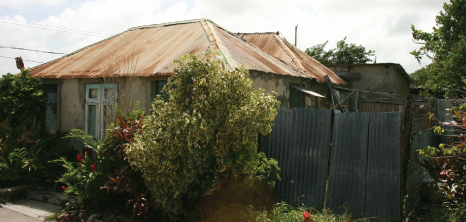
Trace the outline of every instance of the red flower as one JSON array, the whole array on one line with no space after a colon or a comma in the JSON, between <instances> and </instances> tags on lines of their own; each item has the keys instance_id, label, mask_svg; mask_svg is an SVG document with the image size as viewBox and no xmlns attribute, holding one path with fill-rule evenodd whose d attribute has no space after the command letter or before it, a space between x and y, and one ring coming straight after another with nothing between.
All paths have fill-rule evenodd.
<instances>
[{"instance_id":1,"label":"red flower","mask_svg":"<svg viewBox=\"0 0 466 222\"><path fill-rule=\"evenodd\" d=\"M82 158L80 154L78 154L77 157L77 161L80 162L82 161Z\"/></svg>"},{"instance_id":2,"label":"red flower","mask_svg":"<svg viewBox=\"0 0 466 222\"><path fill-rule=\"evenodd\" d=\"M37 143L34 141L32 141L32 145L35 145Z\"/></svg>"},{"instance_id":3,"label":"red flower","mask_svg":"<svg viewBox=\"0 0 466 222\"><path fill-rule=\"evenodd\" d=\"M57 140L58 145L60 142L60 140Z\"/></svg>"},{"instance_id":4,"label":"red flower","mask_svg":"<svg viewBox=\"0 0 466 222\"><path fill-rule=\"evenodd\" d=\"M92 164L91 166L92 172L95 172L95 166Z\"/></svg>"},{"instance_id":5,"label":"red flower","mask_svg":"<svg viewBox=\"0 0 466 222\"><path fill-rule=\"evenodd\" d=\"M304 217L306 221L306 222L310 222L310 215L312 215L308 212L304 212Z\"/></svg>"},{"instance_id":6,"label":"red flower","mask_svg":"<svg viewBox=\"0 0 466 222\"><path fill-rule=\"evenodd\" d=\"M20 147L23 147L23 142L20 142Z\"/></svg>"},{"instance_id":7,"label":"red flower","mask_svg":"<svg viewBox=\"0 0 466 222\"><path fill-rule=\"evenodd\" d=\"M61 187L63 188L61 189L66 190L66 187L64 186Z\"/></svg>"},{"instance_id":8,"label":"red flower","mask_svg":"<svg viewBox=\"0 0 466 222\"><path fill-rule=\"evenodd\" d=\"M106 155L106 151L105 150L102 152L105 157Z\"/></svg>"},{"instance_id":9,"label":"red flower","mask_svg":"<svg viewBox=\"0 0 466 222\"><path fill-rule=\"evenodd\" d=\"M60 131L58 128L56 131L56 135L57 135L61 132Z\"/></svg>"}]
</instances>

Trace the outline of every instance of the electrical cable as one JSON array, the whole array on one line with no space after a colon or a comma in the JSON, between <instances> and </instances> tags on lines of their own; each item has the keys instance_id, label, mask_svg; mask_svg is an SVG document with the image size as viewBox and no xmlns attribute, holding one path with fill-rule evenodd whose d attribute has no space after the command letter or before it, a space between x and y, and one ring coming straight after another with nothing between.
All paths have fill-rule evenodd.
<instances>
[{"instance_id":1,"label":"electrical cable","mask_svg":"<svg viewBox=\"0 0 466 222\"><path fill-rule=\"evenodd\" d=\"M95 35L82 33L76 32L67 31L63 30L59 30L47 28L45 28L33 26L23 24L9 23L11 22L0 21L0 23L4 23L8 24L19 25L29 27L40 29L49 30L60 32L70 33L73 34L77 34L90 36L101 37L109 37L110 35L105 36L101 35Z\"/></svg>"},{"instance_id":2,"label":"electrical cable","mask_svg":"<svg viewBox=\"0 0 466 222\"><path fill-rule=\"evenodd\" d=\"M45 62L41 62L29 60L23 59L23 61L26 61L38 63L43 63ZM0 56L2 58L15 59L15 58L3 56Z\"/></svg>"},{"instance_id":3,"label":"electrical cable","mask_svg":"<svg viewBox=\"0 0 466 222\"><path fill-rule=\"evenodd\" d=\"M76 31L81 32L88 33L92 33L105 36L111 36L107 34L94 32L81 30L65 28L61 27L52 26L43 24L35 23L30 22L22 21L11 19L0 18L0 20L5 20L17 22L26 23L40 26L44 26L54 28L66 30Z\"/></svg>"},{"instance_id":4,"label":"electrical cable","mask_svg":"<svg viewBox=\"0 0 466 222\"><path fill-rule=\"evenodd\" d=\"M125 26L114 24L101 22L89 20L76 18L63 16L39 12L27 10L15 8L4 6L0 6L1 8L5 8L19 11L23 11L33 13L47 15L55 16L61 18L72 19L84 21L88 22L97 23L105 24L110 25L123 27L127 27Z\"/></svg>"},{"instance_id":5,"label":"electrical cable","mask_svg":"<svg viewBox=\"0 0 466 222\"><path fill-rule=\"evenodd\" d=\"M0 46L0 48L7 48L20 50L31 51L44 53L55 54L65 54L67 53L63 53L53 52L45 51L30 49L23 48L17 47L16 47Z\"/></svg>"}]
</instances>

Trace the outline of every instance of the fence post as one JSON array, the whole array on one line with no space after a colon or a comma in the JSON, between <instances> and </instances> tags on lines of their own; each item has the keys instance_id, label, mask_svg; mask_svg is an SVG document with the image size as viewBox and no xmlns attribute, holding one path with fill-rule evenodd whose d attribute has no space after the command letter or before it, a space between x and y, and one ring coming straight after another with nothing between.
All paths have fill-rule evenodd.
<instances>
[{"instance_id":1,"label":"fence post","mask_svg":"<svg viewBox=\"0 0 466 222\"><path fill-rule=\"evenodd\" d=\"M406 185L407 169L410 153L410 135L411 131L414 112L415 103L414 98L415 100L415 95L411 94L406 96L406 99L404 107L404 113L402 123L401 147L401 162L402 160L401 167L401 186L402 194L401 200L402 202L406 193ZM403 204L400 205L403 206Z\"/></svg>"}]
</instances>

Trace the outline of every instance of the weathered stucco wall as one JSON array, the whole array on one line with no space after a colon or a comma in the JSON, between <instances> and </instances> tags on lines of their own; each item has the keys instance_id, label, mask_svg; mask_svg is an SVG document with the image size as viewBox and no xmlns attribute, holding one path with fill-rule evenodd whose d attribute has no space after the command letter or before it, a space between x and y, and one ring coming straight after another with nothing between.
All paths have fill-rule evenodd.
<instances>
[{"instance_id":1,"label":"weathered stucco wall","mask_svg":"<svg viewBox=\"0 0 466 222\"><path fill-rule=\"evenodd\" d=\"M410 93L410 86L406 79L403 78L393 65L374 65L370 64L366 66L352 66L350 71L347 66L329 65L328 67L337 74L342 73L348 73L348 72L361 74L361 80L353 80L349 81L350 85L349 88L375 92L389 93L391 94L406 95Z\"/></svg>"},{"instance_id":2,"label":"weathered stucco wall","mask_svg":"<svg viewBox=\"0 0 466 222\"><path fill-rule=\"evenodd\" d=\"M68 131L77 128L85 131L86 84L110 83L114 83L118 84L118 97L117 101L118 107L124 111L128 110L138 101L140 101L140 107L145 109L147 114L150 114L151 104L151 82L155 80L165 80L169 77L120 77L118 78L90 79L60 79L60 88L60 127L62 131ZM326 84L319 83L313 79L279 75L268 73L262 73L251 71L249 76L253 81L255 90L264 89L268 93L276 92L278 100L281 102L280 108L287 109L292 105L289 101L290 93L290 85L296 85L314 91L326 97L326 98L319 98L311 96L306 96L304 102L304 108L327 108L331 107L331 101L327 99L330 98L328 88Z\"/></svg>"},{"instance_id":3,"label":"weathered stucco wall","mask_svg":"<svg viewBox=\"0 0 466 222\"><path fill-rule=\"evenodd\" d=\"M310 79L290 76L271 74L273 73L265 73L254 71L250 71L249 76L253 81L255 90L264 89L268 94L273 92L277 93L277 97L280 102L280 108L285 109L289 109L291 105L289 101L290 93L290 86L293 85L299 86L313 91L319 93L327 98L319 98L311 96L305 96L304 108L328 108L330 105L328 98L331 98L327 95L329 94L328 86L324 83L319 83L314 79Z\"/></svg>"},{"instance_id":4,"label":"weathered stucco wall","mask_svg":"<svg viewBox=\"0 0 466 222\"><path fill-rule=\"evenodd\" d=\"M118 108L126 112L138 101L140 101L140 107L145 109L149 113L151 102L151 81L156 80L166 80L167 77L122 77L118 78L90 79L61 79L60 96L61 111L60 116L60 127L62 131L68 131L77 128L84 131L86 94L86 84L110 83L114 83L118 84L118 97L117 102Z\"/></svg>"},{"instance_id":5,"label":"weathered stucco wall","mask_svg":"<svg viewBox=\"0 0 466 222\"><path fill-rule=\"evenodd\" d=\"M80 79L62 79L61 82L60 94L61 96L61 110L59 118L60 118L60 129L63 131L69 131L73 129L78 128L84 130L84 104L81 100L81 96L79 91L79 85Z\"/></svg>"}]
</instances>

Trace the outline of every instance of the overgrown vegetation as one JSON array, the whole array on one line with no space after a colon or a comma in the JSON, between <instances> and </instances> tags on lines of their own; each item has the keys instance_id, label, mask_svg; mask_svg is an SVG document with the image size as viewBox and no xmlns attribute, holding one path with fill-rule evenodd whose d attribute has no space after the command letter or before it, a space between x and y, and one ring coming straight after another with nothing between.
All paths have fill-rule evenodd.
<instances>
[{"instance_id":1,"label":"overgrown vegetation","mask_svg":"<svg viewBox=\"0 0 466 222\"><path fill-rule=\"evenodd\" d=\"M444 214L440 214L441 218L448 218L453 221L466 221L466 212L465 208L466 202L466 138L465 134L466 128L466 108L463 104L462 106L452 108L450 111L454 117L454 121L449 122L445 122L441 125L435 128L435 133L440 134L445 133L445 126L450 126L448 134L458 135L450 138L449 144L440 144L439 148L433 147L428 147L418 151L420 155L424 157L421 162L422 166L424 167L435 182L435 187L442 196L442 206L445 207Z\"/></svg>"},{"instance_id":2,"label":"overgrown vegetation","mask_svg":"<svg viewBox=\"0 0 466 222\"><path fill-rule=\"evenodd\" d=\"M365 219L357 219L346 213L342 215L337 215L333 214L330 210L319 211L312 208L308 208L304 205L294 206L284 203L278 203L270 210L257 210L251 207L250 207L248 212L243 215L244 219L247 221L252 221L263 222L267 221L278 222L284 221L291 222L315 221L338 222L361 221L368 221ZM304 219L307 217L309 220ZM308 211L308 214L304 213Z\"/></svg>"},{"instance_id":3,"label":"overgrown vegetation","mask_svg":"<svg viewBox=\"0 0 466 222\"><path fill-rule=\"evenodd\" d=\"M218 189L223 177L249 175L272 185L274 180L278 179L278 168L275 161L262 158L257 152L257 137L259 132L266 136L271 132L273 120L277 114L278 102L274 96L261 92L255 91L244 67L228 70L223 60L217 59L215 53L208 51L203 56L187 55L177 62L179 66L174 71L176 75L171 77L164 89L168 95L168 100L164 100L161 96L157 96L152 105L152 114L148 116L141 134L136 136L135 140L127 151L131 165L142 171L145 182L151 193L152 203L156 208L162 210L171 220L196 217L201 197ZM266 162L267 167L261 169L260 162ZM260 171L272 169L272 171L265 173ZM195 213L188 213L193 209Z\"/></svg>"},{"instance_id":4,"label":"overgrown vegetation","mask_svg":"<svg viewBox=\"0 0 466 222\"><path fill-rule=\"evenodd\" d=\"M97 160L93 161L91 157L77 153L74 161L68 161L63 158L52 162L59 162L68 170L56 181L64 184L63 188L65 195L71 199L68 209L58 216L56 220L65 221L68 219L75 219L79 220L94 216L91 212L95 212L104 211L110 208L123 211L127 208L133 212L132 219L137 220L143 219L149 211L149 201L145 199L146 191L140 172L133 170L129 164L125 151L130 143L134 142L135 135L141 132L144 118L144 110L140 109L137 103L127 114L123 114L121 110L111 129L102 141L95 141L92 136L86 134L83 130L74 129L68 137L82 139L85 145L93 150L97 155ZM82 213L89 212L87 215ZM74 212L80 212L78 215ZM98 214L102 217L105 215Z\"/></svg>"},{"instance_id":5,"label":"overgrown vegetation","mask_svg":"<svg viewBox=\"0 0 466 222\"><path fill-rule=\"evenodd\" d=\"M445 3L441 12L436 17L436 27L433 27L433 33L425 32L421 30L417 30L413 25L411 26L413 39L416 43L423 44L419 50L415 50L411 52L419 62L424 55L433 62L426 66L424 71L419 73L424 80L419 86L424 88L424 94L436 94L443 95L450 98L460 98L466 95L466 59L466 1L462 0L451 0L450 4Z\"/></svg>"},{"instance_id":6,"label":"overgrown vegetation","mask_svg":"<svg viewBox=\"0 0 466 222\"><path fill-rule=\"evenodd\" d=\"M49 134L38 120L41 113L45 111L45 103L46 99L42 89L42 85L40 79L28 76L28 70L23 70L21 75L17 76L10 74L3 75L0 81L0 188L8 187L25 184L31 184L47 182L51 183L65 171L58 164L47 162L51 160L62 157L69 157L70 153L67 147L67 140L62 138L65 133L61 133L57 130L56 134Z\"/></svg>"}]
</instances>

